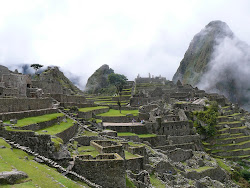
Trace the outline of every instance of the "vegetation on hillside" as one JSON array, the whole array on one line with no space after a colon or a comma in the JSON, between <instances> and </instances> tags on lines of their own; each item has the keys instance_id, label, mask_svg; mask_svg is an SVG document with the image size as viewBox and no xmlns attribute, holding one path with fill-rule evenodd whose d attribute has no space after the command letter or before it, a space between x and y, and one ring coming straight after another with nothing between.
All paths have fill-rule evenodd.
<instances>
[{"instance_id":1,"label":"vegetation on hillside","mask_svg":"<svg viewBox=\"0 0 250 188\"><path fill-rule=\"evenodd\" d=\"M215 135L216 131L215 125L217 124L218 110L218 104L215 102L210 102L210 106L207 107L207 110L203 111L195 112L193 112L193 114L196 118L194 122L194 127L196 127L198 133L201 134L205 135L206 137L210 137Z\"/></svg>"}]
</instances>

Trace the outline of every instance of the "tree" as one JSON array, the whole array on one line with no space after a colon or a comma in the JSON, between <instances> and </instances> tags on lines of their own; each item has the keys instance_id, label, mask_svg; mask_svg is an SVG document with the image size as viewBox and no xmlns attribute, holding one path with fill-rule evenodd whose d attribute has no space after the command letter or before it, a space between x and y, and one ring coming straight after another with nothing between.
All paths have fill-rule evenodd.
<instances>
[{"instance_id":1,"label":"tree","mask_svg":"<svg viewBox=\"0 0 250 188\"><path fill-rule=\"evenodd\" d=\"M118 74L112 73L108 75L108 82L116 87L116 92L119 96L117 104L118 104L120 112L121 114L121 106L120 99L122 91L127 82L126 81L128 80L127 77L121 74Z\"/></svg>"},{"instance_id":2,"label":"tree","mask_svg":"<svg viewBox=\"0 0 250 188\"><path fill-rule=\"evenodd\" d=\"M39 68L43 67L43 65L37 64L32 64L29 66L35 69L35 75L37 73L38 69L41 69Z\"/></svg>"}]
</instances>

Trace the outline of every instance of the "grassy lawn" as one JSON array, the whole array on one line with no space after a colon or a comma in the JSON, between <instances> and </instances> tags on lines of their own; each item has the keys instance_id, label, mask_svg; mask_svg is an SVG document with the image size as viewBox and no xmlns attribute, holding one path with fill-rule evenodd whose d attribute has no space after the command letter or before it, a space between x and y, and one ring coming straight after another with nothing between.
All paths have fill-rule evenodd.
<instances>
[{"instance_id":1,"label":"grassy lawn","mask_svg":"<svg viewBox=\"0 0 250 188\"><path fill-rule=\"evenodd\" d=\"M79 111L82 112L87 112L100 109L104 109L107 108L107 109L110 107L102 106L98 106L96 107L91 107L83 108L79 108Z\"/></svg>"},{"instance_id":2,"label":"grassy lawn","mask_svg":"<svg viewBox=\"0 0 250 188\"><path fill-rule=\"evenodd\" d=\"M56 117L61 117L65 115L61 113L55 113L53 114L48 114L40 116L32 117L30 117L18 120L17 123L16 125L15 123L15 126L20 127L27 126L25 125L35 124L41 122L52 120L58 118ZM10 121L6 121L8 122L4 122L10 124Z\"/></svg>"},{"instance_id":3,"label":"grassy lawn","mask_svg":"<svg viewBox=\"0 0 250 188\"><path fill-rule=\"evenodd\" d=\"M126 116L128 114L133 114L134 116L138 116L139 112L138 110L121 110L121 114L119 110L110 109L109 112L104 113L100 114L97 115L100 116Z\"/></svg>"},{"instance_id":4,"label":"grassy lawn","mask_svg":"<svg viewBox=\"0 0 250 188\"><path fill-rule=\"evenodd\" d=\"M32 157L31 157L26 153L20 150L16 149L10 150L8 144L6 143L1 139L0 140L0 145L5 145L8 147L4 149L0 149L0 171L6 170L10 170L14 168L18 170L23 171L28 174L28 178L22 180L19 184L11 185L1 185L2 188L17 188L36 187L47 188L49 187L58 188L62 187L61 183L62 184L66 187L71 187L73 188L80 187L80 185L62 175L53 168L38 163L30 159L34 158ZM27 156L29 160L24 159L25 156ZM81 184L83 185L87 187L89 187L85 184Z\"/></svg>"},{"instance_id":5,"label":"grassy lawn","mask_svg":"<svg viewBox=\"0 0 250 188\"><path fill-rule=\"evenodd\" d=\"M73 126L74 122L72 119L67 118L67 120L66 118L67 122L62 122L59 124L57 124L47 128L39 130L39 131L36 132L39 134L45 134L54 135L63 131L69 128L69 127ZM48 132L43 132L43 131L47 131Z\"/></svg>"},{"instance_id":6,"label":"grassy lawn","mask_svg":"<svg viewBox=\"0 0 250 188\"><path fill-rule=\"evenodd\" d=\"M138 136L140 138L144 138L155 137L158 135L154 134L137 134L129 132L121 132L116 134L118 135L116 136Z\"/></svg>"},{"instance_id":7,"label":"grassy lawn","mask_svg":"<svg viewBox=\"0 0 250 188\"><path fill-rule=\"evenodd\" d=\"M143 138L156 137L158 135L154 134L139 134L139 136L138 134L139 138Z\"/></svg>"},{"instance_id":8,"label":"grassy lawn","mask_svg":"<svg viewBox=\"0 0 250 188\"><path fill-rule=\"evenodd\" d=\"M157 179L155 175L150 175L150 181L153 186L159 188L165 188L166 186L167 185L163 184L158 178Z\"/></svg>"},{"instance_id":9,"label":"grassy lawn","mask_svg":"<svg viewBox=\"0 0 250 188\"><path fill-rule=\"evenodd\" d=\"M80 155L91 155L92 157L96 157L99 153L94 147L90 146L80 146L82 147L78 147L78 151Z\"/></svg>"},{"instance_id":10,"label":"grassy lawn","mask_svg":"<svg viewBox=\"0 0 250 188\"><path fill-rule=\"evenodd\" d=\"M232 167L227 166L223 161L222 159L215 158L219 166L224 169L231 174L232 173L231 168Z\"/></svg>"},{"instance_id":11,"label":"grassy lawn","mask_svg":"<svg viewBox=\"0 0 250 188\"><path fill-rule=\"evenodd\" d=\"M118 135L116 136L137 136L137 134L129 132L121 132L116 134Z\"/></svg>"},{"instance_id":12,"label":"grassy lawn","mask_svg":"<svg viewBox=\"0 0 250 188\"><path fill-rule=\"evenodd\" d=\"M210 169L214 168L212 167L208 166L205 166L195 169L190 168L192 169L186 169L187 172L193 171L200 172Z\"/></svg>"},{"instance_id":13,"label":"grassy lawn","mask_svg":"<svg viewBox=\"0 0 250 188\"><path fill-rule=\"evenodd\" d=\"M98 133L87 131L85 131L85 132L80 135L82 136L98 136Z\"/></svg>"},{"instance_id":14,"label":"grassy lawn","mask_svg":"<svg viewBox=\"0 0 250 188\"><path fill-rule=\"evenodd\" d=\"M145 146L145 144L137 144L133 142L128 142L129 145L133 147L138 147Z\"/></svg>"},{"instance_id":15,"label":"grassy lawn","mask_svg":"<svg viewBox=\"0 0 250 188\"><path fill-rule=\"evenodd\" d=\"M125 151L125 159L131 159L139 157L138 156L131 153L127 151Z\"/></svg>"}]
</instances>

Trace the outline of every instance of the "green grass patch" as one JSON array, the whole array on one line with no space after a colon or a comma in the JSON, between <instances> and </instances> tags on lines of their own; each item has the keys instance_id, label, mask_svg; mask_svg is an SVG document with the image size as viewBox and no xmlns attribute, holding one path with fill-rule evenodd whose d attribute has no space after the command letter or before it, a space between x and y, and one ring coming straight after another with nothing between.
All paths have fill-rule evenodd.
<instances>
[{"instance_id":1,"label":"green grass patch","mask_svg":"<svg viewBox=\"0 0 250 188\"><path fill-rule=\"evenodd\" d=\"M121 132L117 133L117 136L137 136L137 134L129 132Z\"/></svg>"},{"instance_id":2,"label":"green grass patch","mask_svg":"<svg viewBox=\"0 0 250 188\"><path fill-rule=\"evenodd\" d=\"M154 134L138 134L139 138L143 138L156 137L158 135Z\"/></svg>"},{"instance_id":3,"label":"green grass patch","mask_svg":"<svg viewBox=\"0 0 250 188\"><path fill-rule=\"evenodd\" d=\"M86 131L85 132L80 135L82 136L98 136L98 133L94 132Z\"/></svg>"},{"instance_id":4,"label":"green grass patch","mask_svg":"<svg viewBox=\"0 0 250 188\"><path fill-rule=\"evenodd\" d=\"M24 156L27 156L29 158L28 154L20 150L5 148L0 150L0 159L1 163L0 168L10 170L9 167L12 169L14 168L20 171L23 171L28 174L29 177L18 183L20 183L21 184L9 185L1 185L1 187L5 188L16 187L14 188L29 187L37 187L46 188L50 187L57 188L61 188L63 183L64 187L69 187L76 188L81 187L79 184L62 175L53 168L47 166L42 164L40 164L32 160L28 160L24 159ZM2 164L6 164L3 168ZM87 187L89 187L85 184L82 184Z\"/></svg>"},{"instance_id":5,"label":"green grass patch","mask_svg":"<svg viewBox=\"0 0 250 188\"><path fill-rule=\"evenodd\" d=\"M232 174L231 168L224 163L222 159L216 158L215 158L219 166L224 169L231 174Z\"/></svg>"},{"instance_id":6,"label":"green grass patch","mask_svg":"<svg viewBox=\"0 0 250 188\"><path fill-rule=\"evenodd\" d=\"M15 123L15 126L20 127L26 126L27 125L34 124L47 121L55 119L58 117L61 117L65 115L62 113L53 113L55 114L51 114L41 115L43 116L30 117L18 120L17 123L16 125ZM6 121L8 122L4 122L10 124L10 121Z\"/></svg>"},{"instance_id":7,"label":"green grass patch","mask_svg":"<svg viewBox=\"0 0 250 188\"><path fill-rule=\"evenodd\" d=\"M136 188L136 187L132 181L127 177L127 174L126 177L126 188Z\"/></svg>"},{"instance_id":8,"label":"green grass patch","mask_svg":"<svg viewBox=\"0 0 250 188\"><path fill-rule=\"evenodd\" d=\"M154 175L150 175L150 181L153 186L159 188L164 188L167 186L163 183L153 174Z\"/></svg>"},{"instance_id":9,"label":"green grass patch","mask_svg":"<svg viewBox=\"0 0 250 188\"><path fill-rule=\"evenodd\" d=\"M139 144L132 142L128 142L129 145L133 147L141 147L146 145L144 144Z\"/></svg>"},{"instance_id":10,"label":"green grass patch","mask_svg":"<svg viewBox=\"0 0 250 188\"><path fill-rule=\"evenodd\" d=\"M107 109L110 107L104 106L99 106L95 107L91 107L83 108L79 108L79 112L87 112L100 109Z\"/></svg>"},{"instance_id":11,"label":"green grass patch","mask_svg":"<svg viewBox=\"0 0 250 188\"><path fill-rule=\"evenodd\" d=\"M78 147L78 152L82 155L91 155L92 157L96 157L99 153L94 147L90 146L80 146L82 147Z\"/></svg>"},{"instance_id":12,"label":"green grass patch","mask_svg":"<svg viewBox=\"0 0 250 188\"><path fill-rule=\"evenodd\" d=\"M190 169L186 169L187 172L193 171L200 172L210 169L214 168L209 166L208 166L204 166L196 169L192 168Z\"/></svg>"},{"instance_id":13,"label":"green grass patch","mask_svg":"<svg viewBox=\"0 0 250 188\"><path fill-rule=\"evenodd\" d=\"M125 151L125 159L131 159L139 157L137 156L139 155L135 155L127 151Z\"/></svg>"},{"instance_id":14,"label":"green grass patch","mask_svg":"<svg viewBox=\"0 0 250 188\"><path fill-rule=\"evenodd\" d=\"M52 139L51 137L51 141L55 143L54 144L56 151L59 151L60 150L60 146L63 144L63 140L61 138L57 137L53 137Z\"/></svg>"},{"instance_id":15,"label":"green grass patch","mask_svg":"<svg viewBox=\"0 0 250 188\"><path fill-rule=\"evenodd\" d=\"M67 122L62 122L59 124L54 125L44 129L42 129L36 132L39 134L45 134L54 135L58 133L62 132L70 127L74 125L74 121L71 119L67 118L67 120L66 118ZM43 131L47 131L48 132L43 132Z\"/></svg>"},{"instance_id":16,"label":"green grass patch","mask_svg":"<svg viewBox=\"0 0 250 188\"><path fill-rule=\"evenodd\" d=\"M121 114L119 110L110 109L109 112L104 113L100 114L97 115L100 116L126 116L128 114L133 114L134 116L138 116L139 112L138 110L121 110Z\"/></svg>"}]
</instances>

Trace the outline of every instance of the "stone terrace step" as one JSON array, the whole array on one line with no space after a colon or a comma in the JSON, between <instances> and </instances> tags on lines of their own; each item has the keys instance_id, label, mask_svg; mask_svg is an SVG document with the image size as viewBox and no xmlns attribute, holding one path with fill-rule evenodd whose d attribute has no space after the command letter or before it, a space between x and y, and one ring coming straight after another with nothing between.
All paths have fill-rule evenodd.
<instances>
[{"instance_id":1,"label":"stone terrace step","mask_svg":"<svg viewBox=\"0 0 250 188\"><path fill-rule=\"evenodd\" d=\"M232 137L236 137L245 136L245 134L241 133L232 134L228 133L224 133L222 134L218 134L213 137L213 139L222 139Z\"/></svg>"},{"instance_id":2,"label":"stone terrace step","mask_svg":"<svg viewBox=\"0 0 250 188\"><path fill-rule=\"evenodd\" d=\"M236 150L241 149L250 148L250 140L248 140L246 141L234 144L217 145L207 145L209 149L210 148L212 150L226 150L224 151L232 150Z\"/></svg>"},{"instance_id":3,"label":"stone terrace step","mask_svg":"<svg viewBox=\"0 0 250 188\"><path fill-rule=\"evenodd\" d=\"M235 121L232 117L224 116L218 116L217 120L219 121L217 122L228 122Z\"/></svg>"},{"instance_id":4,"label":"stone terrace step","mask_svg":"<svg viewBox=\"0 0 250 188\"><path fill-rule=\"evenodd\" d=\"M226 125L230 127L231 128L239 127L244 123L241 121L235 121L231 122L222 122L217 125L216 126L217 129L219 130L227 127L226 126Z\"/></svg>"},{"instance_id":5,"label":"stone terrace step","mask_svg":"<svg viewBox=\"0 0 250 188\"><path fill-rule=\"evenodd\" d=\"M243 156L250 155L250 148L245 148L247 149L230 150L225 151L221 151L213 153L213 154L219 156L228 158L226 157L233 157L231 156L238 157Z\"/></svg>"},{"instance_id":6,"label":"stone terrace step","mask_svg":"<svg viewBox=\"0 0 250 188\"><path fill-rule=\"evenodd\" d=\"M174 150L177 148L180 148L185 150L190 149L195 150L195 145L192 141L192 143L188 143L180 144L169 145L159 146L154 149L159 149L163 151L167 151Z\"/></svg>"},{"instance_id":7,"label":"stone terrace step","mask_svg":"<svg viewBox=\"0 0 250 188\"><path fill-rule=\"evenodd\" d=\"M235 134L238 133L244 133L247 128L246 126L242 126L240 127L236 127L228 129L230 128L224 128L218 131L220 134L227 133Z\"/></svg>"},{"instance_id":8,"label":"stone terrace step","mask_svg":"<svg viewBox=\"0 0 250 188\"><path fill-rule=\"evenodd\" d=\"M227 111L223 111L223 115L226 116L233 114L235 113L231 110Z\"/></svg>"},{"instance_id":9,"label":"stone terrace step","mask_svg":"<svg viewBox=\"0 0 250 188\"><path fill-rule=\"evenodd\" d=\"M227 144L232 144L233 142L238 143L243 142L249 140L250 140L250 136L242 136L234 137L230 135L229 136L228 138L217 139L215 144L222 144L220 145Z\"/></svg>"}]
</instances>

